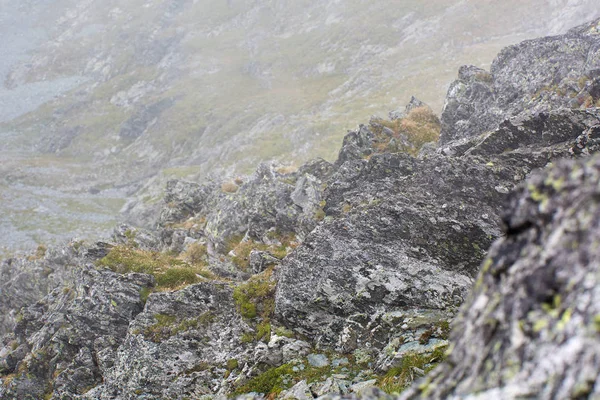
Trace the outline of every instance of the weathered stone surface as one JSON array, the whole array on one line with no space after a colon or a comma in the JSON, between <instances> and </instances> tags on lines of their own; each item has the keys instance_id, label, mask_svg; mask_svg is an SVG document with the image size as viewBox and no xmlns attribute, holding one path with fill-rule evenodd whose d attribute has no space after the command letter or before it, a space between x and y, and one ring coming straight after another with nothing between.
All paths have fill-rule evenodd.
<instances>
[{"instance_id":1,"label":"weathered stone surface","mask_svg":"<svg viewBox=\"0 0 600 400\"><path fill-rule=\"evenodd\" d=\"M496 242L486 258L474 289L456 321L451 337L453 349L448 361L405 395L403 399L424 398L432 399L463 398L481 399L496 398L538 398L543 399L594 398L600 395L598 380L600 373L600 337L599 333L600 297L598 238L600 234L600 156L576 162L562 161L545 173L537 174L511 196L510 205L503 215L507 235Z\"/></svg>"},{"instance_id":2,"label":"weathered stone surface","mask_svg":"<svg viewBox=\"0 0 600 400\"><path fill-rule=\"evenodd\" d=\"M385 398L386 394L368 387L411 355L442 358L451 320L476 281L476 291L459 319L452 362L431 375L439 384L430 394L437 397L470 395L478 391L490 397L541 394L551 399L594 393L598 354L582 352L586 345L598 347L593 249L598 219L596 215L598 162L563 165L550 175L535 178L515 195L509 193L532 173L562 158L580 158L600 150L600 115L597 108L587 108L600 94L596 71L598 34L587 25L563 36L527 42L501 52L490 73L475 67L463 67L451 88L444 113L442 145L408 146L410 131L402 126L419 120L386 121L376 118L347 135L336 163L317 160L297 168L263 163L253 175L219 183L169 182L157 227L149 231L121 224L110 240L89 245L78 243L25 258L10 259L0 266L0 334L0 398L35 397L106 399L145 398L196 398L254 392L245 399L282 391L284 397ZM112 253L115 271L141 270L156 275L121 275L89 265ZM410 380L382 382L404 386L434 363L431 359L410 370ZM391 114L393 120L425 106L414 97L404 113ZM560 373L558 365L578 362L580 366ZM409 396L428 396L423 387L411 390ZM541 66L527 67L537 50ZM502 206L512 200L512 213L502 215ZM159 283L171 271L172 285ZM505 237L487 253L490 244L505 233ZM485 257L485 273L475 280ZM398 151L407 147L416 158Z\"/></svg>"},{"instance_id":3,"label":"weathered stone surface","mask_svg":"<svg viewBox=\"0 0 600 400\"><path fill-rule=\"evenodd\" d=\"M490 72L471 66L465 66L460 69L458 79L450 86L442 116L442 131L439 143L447 143L454 140L476 136L487 131L494 130L499 123L526 110L530 113L535 114L563 107L572 108L588 108L596 105L600 98L597 79L600 66L600 54L598 20L573 29L564 35L549 37L526 41L506 48L499 54L492 64Z\"/></svg>"},{"instance_id":4,"label":"weathered stone surface","mask_svg":"<svg viewBox=\"0 0 600 400\"><path fill-rule=\"evenodd\" d=\"M5 399L34 397L39 399L51 393L56 398L71 398L86 391L101 382L101 372L94 356L109 347L116 347L125 336L128 324L143 308L139 291L154 284L151 276L140 274L121 275L105 270L99 271L89 267L74 267L74 286L55 289L37 303L21 310L10 341L0 350L0 364L3 374L12 374L13 378L0 385L0 398Z\"/></svg>"},{"instance_id":5,"label":"weathered stone surface","mask_svg":"<svg viewBox=\"0 0 600 400\"><path fill-rule=\"evenodd\" d=\"M225 383L228 361L235 359L240 370L253 358L255 343L241 343L241 335L252 330L236 311L232 296L232 289L224 283L200 283L172 293L155 293L150 295L144 309L129 326L125 340L115 353L113 365L103 373L104 383L86 394L85 398L94 399L125 398L134 393L150 398L175 398L194 397L219 392Z\"/></svg>"}]
</instances>

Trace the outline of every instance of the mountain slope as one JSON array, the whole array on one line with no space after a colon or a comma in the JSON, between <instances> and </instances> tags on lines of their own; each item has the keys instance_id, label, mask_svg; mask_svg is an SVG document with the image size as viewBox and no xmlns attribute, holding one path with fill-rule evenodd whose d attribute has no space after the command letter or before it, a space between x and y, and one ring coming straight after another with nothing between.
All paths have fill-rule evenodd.
<instances>
[{"instance_id":1,"label":"mountain slope","mask_svg":"<svg viewBox=\"0 0 600 400\"><path fill-rule=\"evenodd\" d=\"M425 140L448 132L429 107L415 99L391 120L376 118L347 134L335 164L320 159L303 165L297 171L262 163L249 178L198 183L170 180L156 230L118 226L110 243L75 243L4 262L0 269L0 329L4 334L0 351L0 399L30 395L51 398L182 398L256 393L272 398L308 398L343 395L387 398L375 385L393 393L404 389L451 354L450 358L404 395L410 397L476 396L477 392L514 398L520 394L559 398L597 393L597 302L594 257L598 207L598 159L600 114L595 102L569 103L570 92L558 91L536 100L548 80L569 84L597 69L593 62L574 69L565 81L560 67L571 64L568 50L574 40L585 42L589 61L599 59L600 19L556 37L536 39L500 52L495 64L520 45L530 49L520 60L488 72L464 66L448 94L448 100L456 99L456 86L463 85L465 94L484 83L510 92L514 86L501 84L504 74L518 76L531 69L531 56L542 65L554 60L557 67L551 75L539 74L518 88L521 95L488 112L503 116L491 131L481 130L436 144ZM465 106L480 99L467 96L459 98L471 115L446 106L446 122L456 113L463 121L481 114L479 108ZM593 96L597 82L592 78L578 89ZM453 318L464 301L452 334L448 336ZM550 40L556 45L552 52L543 52ZM551 358L544 349L557 350Z\"/></svg>"},{"instance_id":2,"label":"mountain slope","mask_svg":"<svg viewBox=\"0 0 600 400\"><path fill-rule=\"evenodd\" d=\"M486 66L501 47L530 37L562 31L583 17L591 18L600 12L592 0L576 3L555 0L517 1L438 1L426 3L405 0L399 3L354 1L336 2L318 0L265 2L231 1L96 1L54 0L14 2L1 0L2 31L16 40L3 41L2 53L10 54L0 65L1 138L2 164L0 227L7 237L4 246L17 248L74 234L89 238L114 223L125 200L135 194L139 204L157 202L167 178L187 176L196 180L212 172L249 173L258 162L274 158L299 163L317 156L333 161L344 132L374 114L383 114L415 93L439 111L444 91L456 68L465 61ZM147 222L132 211L132 220ZM153 183L140 189L153 176Z\"/></svg>"}]
</instances>

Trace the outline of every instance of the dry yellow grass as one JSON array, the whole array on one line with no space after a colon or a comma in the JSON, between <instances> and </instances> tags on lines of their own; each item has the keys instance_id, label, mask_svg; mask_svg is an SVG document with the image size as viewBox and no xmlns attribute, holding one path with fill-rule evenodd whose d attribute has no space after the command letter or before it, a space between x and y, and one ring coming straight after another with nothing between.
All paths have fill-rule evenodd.
<instances>
[{"instance_id":1,"label":"dry yellow grass","mask_svg":"<svg viewBox=\"0 0 600 400\"><path fill-rule=\"evenodd\" d=\"M233 182L226 182L221 185L221 190L226 193L234 193L238 191L239 187Z\"/></svg>"}]
</instances>

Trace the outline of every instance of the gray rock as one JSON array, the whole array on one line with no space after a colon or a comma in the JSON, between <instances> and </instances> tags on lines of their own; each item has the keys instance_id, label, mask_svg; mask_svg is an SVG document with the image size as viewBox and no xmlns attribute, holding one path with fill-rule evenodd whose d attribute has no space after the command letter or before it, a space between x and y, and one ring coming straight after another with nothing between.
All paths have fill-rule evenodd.
<instances>
[{"instance_id":1,"label":"gray rock","mask_svg":"<svg viewBox=\"0 0 600 400\"><path fill-rule=\"evenodd\" d=\"M278 265L282 261L269 253L264 251L252 250L250 254L250 268L254 274L260 273L270 266Z\"/></svg>"},{"instance_id":2,"label":"gray rock","mask_svg":"<svg viewBox=\"0 0 600 400\"><path fill-rule=\"evenodd\" d=\"M444 144L454 140L472 137L494 129L504 120L525 111L535 114L563 107L571 108L590 107L600 98L596 78L600 62L597 30L598 20L571 30L564 35L530 40L503 49L492 64L490 72L471 66L465 66L460 69L458 79L450 86L441 119L442 125L440 143Z\"/></svg>"},{"instance_id":3,"label":"gray rock","mask_svg":"<svg viewBox=\"0 0 600 400\"><path fill-rule=\"evenodd\" d=\"M66 287L54 290L35 304L21 310L21 315L14 329L14 341L10 343L10 348L17 346L14 352L6 348L0 350L0 365L5 367L4 373L15 373L15 378L3 388L4 392L3 398L21 398L26 395L43 397L46 393L48 377L53 376L53 391L55 396L69 398L82 393L101 382L101 375L95 356L97 350L94 346L98 338L109 337L113 338L106 341L116 347L125 336L129 323L143 308L139 292L145 287L153 285L152 277L140 274L121 275L108 271L98 271L90 267L72 267L74 271L74 287Z\"/></svg>"},{"instance_id":4,"label":"gray rock","mask_svg":"<svg viewBox=\"0 0 600 400\"><path fill-rule=\"evenodd\" d=\"M310 354L306 357L308 361L311 366L319 368L327 366L331 363L330 362L327 356L323 354Z\"/></svg>"},{"instance_id":5,"label":"gray rock","mask_svg":"<svg viewBox=\"0 0 600 400\"><path fill-rule=\"evenodd\" d=\"M600 395L598 380L600 373L600 340L598 334L598 316L600 312L598 237L600 233L600 156L574 162L563 161L544 173L537 174L511 196L510 206L503 214L507 235L496 242L488 254L469 300L463 307L451 336L453 350L448 361L404 395L402 399L499 398L534 397L539 399L594 398Z\"/></svg>"},{"instance_id":6,"label":"gray rock","mask_svg":"<svg viewBox=\"0 0 600 400\"><path fill-rule=\"evenodd\" d=\"M287 391L283 392L279 397L283 400L289 399L292 400L309 400L314 398L309 387L308 388L307 382L304 380L299 382Z\"/></svg>"}]
</instances>

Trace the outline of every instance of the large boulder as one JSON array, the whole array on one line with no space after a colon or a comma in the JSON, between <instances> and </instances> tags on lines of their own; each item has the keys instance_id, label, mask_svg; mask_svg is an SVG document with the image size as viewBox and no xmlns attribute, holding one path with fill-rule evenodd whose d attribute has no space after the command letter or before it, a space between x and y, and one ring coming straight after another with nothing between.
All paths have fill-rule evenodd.
<instances>
[{"instance_id":1,"label":"large boulder","mask_svg":"<svg viewBox=\"0 0 600 400\"><path fill-rule=\"evenodd\" d=\"M597 20L573 29L563 35L530 40L503 49L492 64L490 72L471 66L465 66L460 69L458 80L451 84L442 115L442 128L440 143L447 143L454 140L476 136L484 132L495 129L499 123L526 110L533 114L563 107L576 108L587 108L599 105L600 93L600 20Z\"/></svg>"},{"instance_id":2,"label":"large boulder","mask_svg":"<svg viewBox=\"0 0 600 400\"><path fill-rule=\"evenodd\" d=\"M494 244L485 261L472 293L455 322L451 338L453 349L447 362L434 371L422 382L404 395L402 399L445 399L536 398L543 399L596 398L600 396L600 257L597 247L600 231L600 156L585 160L561 162L545 173L536 175L511 196L510 205L503 214L506 235Z\"/></svg>"}]
</instances>

